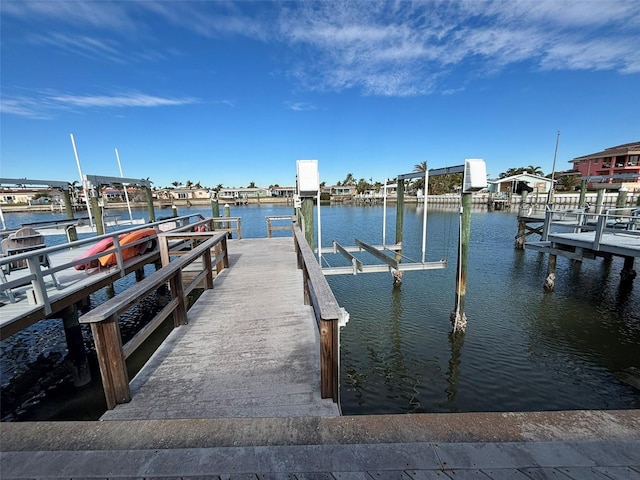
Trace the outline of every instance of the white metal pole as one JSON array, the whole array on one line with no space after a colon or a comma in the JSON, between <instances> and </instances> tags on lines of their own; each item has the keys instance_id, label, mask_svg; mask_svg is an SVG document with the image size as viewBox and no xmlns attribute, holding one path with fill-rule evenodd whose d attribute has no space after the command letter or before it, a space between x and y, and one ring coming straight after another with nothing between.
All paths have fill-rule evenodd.
<instances>
[{"instance_id":1,"label":"white metal pole","mask_svg":"<svg viewBox=\"0 0 640 480\"><path fill-rule=\"evenodd\" d=\"M127 187L123 184L128 211L130 218L131 222L133 223L132 211L131 208L127 190ZM121 177L122 178L124 178L123 171L121 165L118 149L116 148L115 147L115 152Z\"/></svg>"},{"instance_id":2,"label":"white metal pole","mask_svg":"<svg viewBox=\"0 0 640 480\"><path fill-rule=\"evenodd\" d=\"M89 216L90 224L93 228L94 224L93 217L91 211L89 198L88 193L82 172L75 142L73 134L70 134L71 141L75 156L76 162L80 177L80 181L82 185L85 198L85 202L87 207L87 211Z\"/></svg>"},{"instance_id":3,"label":"white metal pole","mask_svg":"<svg viewBox=\"0 0 640 480\"><path fill-rule=\"evenodd\" d=\"M5 230L6 230L6 225L4 216L2 210L1 205L0 207L0 220L2 224L2 229Z\"/></svg>"},{"instance_id":4,"label":"white metal pole","mask_svg":"<svg viewBox=\"0 0 640 480\"><path fill-rule=\"evenodd\" d=\"M320 267L322 268L322 251L321 253L322 245L322 239L321 241L322 233L321 229L320 196L321 196L320 187L318 187L317 198L317 209L318 231L318 241L317 239L318 247L318 259Z\"/></svg>"},{"instance_id":5,"label":"white metal pole","mask_svg":"<svg viewBox=\"0 0 640 480\"><path fill-rule=\"evenodd\" d=\"M426 232L427 222L427 209L428 187L428 169L425 161L425 177L424 194L423 196L424 200L423 209L424 207L423 216L422 243L422 263L425 263L426 249L426 238L427 230Z\"/></svg>"},{"instance_id":6,"label":"white metal pole","mask_svg":"<svg viewBox=\"0 0 640 480\"><path fill-rule=\"evenodd\" d=\"M385 182L383 189L383 215L382 238L382 246L385 247L386 245L386 221L387 199L387 189L388 177L387 179L386 177Z\"/></svg>"}]
</instances>

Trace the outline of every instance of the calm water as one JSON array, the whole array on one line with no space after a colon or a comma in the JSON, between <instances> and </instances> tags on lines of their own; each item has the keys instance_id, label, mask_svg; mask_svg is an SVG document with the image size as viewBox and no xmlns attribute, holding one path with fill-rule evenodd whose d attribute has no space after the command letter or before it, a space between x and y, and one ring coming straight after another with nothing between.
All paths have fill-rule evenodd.
<instances>
[{"instance_id":1,"label":"calm water","mask_svg":"<svg viewBox=\"0 0 640 480\"><path fill-rule=\"evenodd\" d=\"M546 275L547 256L529 251L517 251L512 247L517 224L514 213L473 211L466 307L468 324L465 336L451 339L449 317L454 304L456 249L459 216L456 210L429 211L427 260L449 259L449 266L443 270L405 273L402 285L394 288L390 273L327 277L340 305L350 313L350 321L341 332L341 402L344 414L640 408L640 391L617 380L616 373L630 367L640 368L640 279L629 289L621 290L618 282L622 261L587 260L580 265L559 257L555 293L544 293L542 286ZM50 364L60 367L65 344L59 320L49 320L2 343L2 391L10 389L13 380L29 378L29 372ZM323 246L329 246L333 238L344 245L354 245L355 237L375 245L382 242L382 207L321 207ZM69 387L69 379L59 367L60 377L40 391L34 387L16 419L66 418L76 412L84 419L96 414L77 409L48 414L47 404L90 404L99 409L101 402ZM292 207L276 206L232 207L231 215L242 217L243 237L266 237L265 216L289 214ZM420 259L422 206L409 206L405 211L404 254L411 258ZM8 224L52 218L50 214L25 215L5 214ZM395 239L395 206L388 207L387 244ZM331 265L346 265L346 261L333 255L322 257ZM210 216L210 209L182 208L178 214L201 212ZM140 319L130 318L125 329L139 328ZM91 300L99 304L107 296L102 291ZM131 279L124 279L115 291L126 288ZM134 217L145 218L146 211L134 211ZM374 262L362 253L364 263ZM156 216L168 215L165 209Z\"/></svg>"}]
</instances>

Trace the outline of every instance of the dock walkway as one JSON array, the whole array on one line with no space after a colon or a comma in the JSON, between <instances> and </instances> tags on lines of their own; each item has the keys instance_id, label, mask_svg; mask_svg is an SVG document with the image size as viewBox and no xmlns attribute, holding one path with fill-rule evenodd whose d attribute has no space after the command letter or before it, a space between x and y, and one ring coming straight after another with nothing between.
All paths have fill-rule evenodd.
<instances>
[{"instance_id":1,"label":"dock walkway","mask_svg":"<svg viewBox=\"0 0 640 480\"><path fill-rule=\"evenodd\" d=\"M318 330L312 307L304 304L302 271L298 270L293 239L281 238L231 240L228 245L230 268L221 271L216 278L213 290L206 290L188 312L188 324L174 330L131 382L132 400L104 414L101 420L199 419L230 417L264 417L337 416L340 408L330 399L321 399Z\"/></svg>"}]
</instances>

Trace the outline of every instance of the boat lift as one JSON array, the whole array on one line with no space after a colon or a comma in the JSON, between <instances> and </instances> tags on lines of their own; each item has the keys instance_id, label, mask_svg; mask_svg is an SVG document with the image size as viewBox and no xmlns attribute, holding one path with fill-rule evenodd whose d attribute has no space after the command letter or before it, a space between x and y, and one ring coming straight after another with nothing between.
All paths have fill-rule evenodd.
<instances>
[{"instance_id":1,"label":"boat lift","mask_svg":"<svg viewBox=\"0 0 640 480\"><path fill-rule=\"evenodd\" d=\"M321 267L324 275L331 275L367 273L376 273L390 271L394 277L394 282L400 282L403 271L430 270L447 268L447 258L434 261L426 261L427 216L428 184L429 176L438 176L459 173L463 173L463 190L467 191L480 189L486 186L486 167L483 160L475 159L467 159L463 165L434 169L398 175L397 179L398 183L406 180L424 177L425 185L424 203L422 227L422 238L421 261L417 262L413 261L403 262L402 247L401 243L386 245L386 225L387 185L384 186L383 205L382 245L378 246L371 245L359 239L355 239L355 246L344 246L334 240L331 248L323 249L318 239L319 259L321 263L321 253L327 253L340 254L350 262L351 266L332 267L334 266ZM352 253L365 251L383 263L379 264L366 265ZM398 209L404 208L403 202L398 201ZM399 227L402 231L402 219Z\"/></svg>"}]
</instances>

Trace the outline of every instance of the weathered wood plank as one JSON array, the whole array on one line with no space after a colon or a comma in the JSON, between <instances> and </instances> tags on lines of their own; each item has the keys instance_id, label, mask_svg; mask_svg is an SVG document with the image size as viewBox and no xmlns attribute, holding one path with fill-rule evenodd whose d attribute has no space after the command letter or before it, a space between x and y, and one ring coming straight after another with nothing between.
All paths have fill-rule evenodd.
<instances>
[{"instance_id":1,"label":"weathered wood plank","mask_svg":"<svg viewBox=\"0 0 640 480\"><path fill-rule=\"evenodd\" d=\"M297 268L293 242L290 238L250 239L229 242L229 269L222 270L214 281L214 289L205 291L188 312L189 323L173 331L149 361L131 382L132 400L106 413L102 420L129 419L308 416L334 416L340 413L331 399L322 399L320 393L320 342L312 308L304 305L302 274Z\"/></svg>"}]
</instances>

